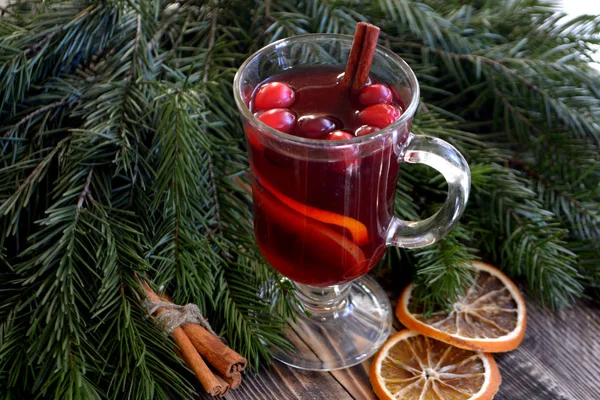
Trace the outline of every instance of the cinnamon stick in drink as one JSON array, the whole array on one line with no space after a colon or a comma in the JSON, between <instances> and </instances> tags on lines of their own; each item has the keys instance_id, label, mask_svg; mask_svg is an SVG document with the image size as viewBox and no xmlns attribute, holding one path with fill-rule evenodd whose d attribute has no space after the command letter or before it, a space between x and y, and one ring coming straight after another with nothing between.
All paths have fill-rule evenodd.
<instances>
[{"instance_id":1,"label":"cinnamon stick in drink","mask_svg":"<svg viewBox=\"0 0 600 400\"><path fill-rule=\"evenodd\" d=\"M351 90L361 90L367 83L375 52L380 29L376 25L367 24L364 35L364 38L358 63L352 83Z\"/></svg>"},{"instance_id":2,"label":"cinnamon stick in drink","mask_svg":"<svg viewBox=\"0 0 600 400\"><path fill-rule=\"evenodd\" d=\"M367 25L367 23L363 22L359 22L356 27L355 33L353 39L351 50L349 56L346 66L344 75L341 81L341 85L350 88L352 84L352 81L355 75L359 60Z\"/></svg>"},{"instance_id":3,"label":"cinnamon stick in drink","mask_svg":"<svg viewBox=\"0 0 600 400\"><path fill-rule=\"evenodd\" d=\"M351 49L347 63L344 75L341 81L342 86L346 86L351 90L358 90L365 86L368 80L369 74L377 44L377 41L380 30L377 26L360 21L357 25Z\"/></svg>"}]
</instances>

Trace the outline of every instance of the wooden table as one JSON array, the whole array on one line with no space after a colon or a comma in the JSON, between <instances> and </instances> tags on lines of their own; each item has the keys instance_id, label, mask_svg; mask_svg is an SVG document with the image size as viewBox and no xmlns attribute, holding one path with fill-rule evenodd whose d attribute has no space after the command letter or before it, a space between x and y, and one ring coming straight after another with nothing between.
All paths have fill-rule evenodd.
<instances>
[{"instance_id":1,"label":"wooden table","mask_svg":"<svg viewBox=\"0 0 600 400\"><path fill-rule=\"evenodd\" d=\"M495 400L600 400L600 302L581 300L573 308L554 312L536 307L532 302L528 301L528 324L525 339L517 350L496 356L502 376L502 383ZM370 359L362 364L349 369L325 373L296 370L275 361L271 368L263 368L258 374L246 376L241 387L227 395L225 399L254 400L284 400L291 399L314 400L365 400L376 399L369 382L368 370ZM394 329L402 329L401 325L395 320ZM210 395L201 397L209 400Z\"/></svg>"}]
</instances>

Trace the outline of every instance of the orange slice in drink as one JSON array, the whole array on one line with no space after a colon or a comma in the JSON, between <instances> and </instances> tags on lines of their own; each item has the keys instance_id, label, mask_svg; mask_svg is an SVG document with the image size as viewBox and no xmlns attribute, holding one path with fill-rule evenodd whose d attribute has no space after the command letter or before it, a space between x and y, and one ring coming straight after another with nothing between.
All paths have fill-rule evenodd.
<instances>
[{"instance_id":1,"label":"orange slice in drink","mask_svg":"<svg viewBox=\"0 0 600 400\"><path fill-rule=\"evenodd\" d=\"M267 190L281 202L290 208L303 215L313 219L327 224L339 226L347 229L350 233L354 242L359 245L366 245L369 241L368 234L366 226L361 222L353 218L328 211L309 206L299 202L285 195L274 188L271 184L261 177L257 175L257 184Z\"/></svg>"},{"instance_id":2,"label":"orange slice in drink","mask_svg":"<svg viewBox=\"0 0 600 400\"><path fill-rule=\"evenodd\" d=\"M372 363L370 371L370 380L375 392L380 399L459 400L488 400L493 398L499 387L501 379L497 364L491 354L461 349L422 335L410 330L404 330L391 337L378 352Z\"/></svg>"},{"instance_id":3,"label":"orange slice in drink","mask_svg":"<svg viewBox=\"0 0 600 400\"><path fill-rule=\"evenodd\" d=\"M454 304L449 312L438 310L428 315L419 312L418 304L414 304L411 294L413 288L412 284L406 287L400 297L396 310L396 314L401 323L408 328L425 335L465 349L488 352L503 352L513 350L522 342L525 333L527 317L525 303L517 287L508 277L495 267L481 262L473 262L472 266L477 276L475 282L461 298Z\"/></svg>"},{"instance_id":4,"label":"orange slice in drink","mask_svg":"<svg viewBox=\"0 0 600 400\"><path fill-rule=\"evenodd\" d=\"M327 264L336 265L341 269L347 271L353 271L358 268L364 268L366 261L364 253L360 247L350 239L319 222L301 215L292 208L287 207L268 191L263 191L259 197L259 206L267 210L269 217L279 225L281 229L288 230L299 236L305 244ZM282 258L271 252L262 250L267 260L275 265L291 265Z\"/></svg>"}]
</instances>

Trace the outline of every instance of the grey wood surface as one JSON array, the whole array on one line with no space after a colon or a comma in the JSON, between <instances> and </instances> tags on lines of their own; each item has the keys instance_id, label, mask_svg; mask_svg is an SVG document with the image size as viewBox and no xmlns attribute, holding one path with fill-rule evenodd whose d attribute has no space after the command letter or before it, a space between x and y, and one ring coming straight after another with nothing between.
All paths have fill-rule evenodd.
<instances>
[{"instance_id":1,"label":"grey wood surface","mask_svg":"<svg viewBox=\"0 0 600 400\"><path fill-rule=\"evenodd\" d=\"M581 300L572 308L554 312L538 307L528 300L528 324L525 338L521 346L513 352L495 355L502 377L502 384L494 400L600 400L600 302ZM275 361L270 368L263 368L259 373L245 376L243 383L237 390L229 392L225 399L246 400L365 400L376 399L369 382L368 371L370 359L362 364L346 370L324 373L295 370ZM402 329L401 325L395 320L394 329ZM212 397L202 396L204 400Z\"/></svg>"}]
</instances>

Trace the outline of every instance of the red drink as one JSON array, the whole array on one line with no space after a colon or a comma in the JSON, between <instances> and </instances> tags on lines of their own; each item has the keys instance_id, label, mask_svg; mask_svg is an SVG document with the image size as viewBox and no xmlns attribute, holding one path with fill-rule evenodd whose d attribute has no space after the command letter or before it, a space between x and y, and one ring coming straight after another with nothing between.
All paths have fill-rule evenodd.
<instances>
[{"instance_id":1,"label":"red drink","mask_svg":"<svg viewBox=\"0 0 600 400\"><path fill-rule=\"evenodd\" d=\"M392 218L396 179L399 166L397 150L408 133L408 128L393 140L385 139L375 143L375 151L365 151L357 144L322 149L332 155L331 159L309 159L300 154L274 150L262 143L261 133L246 125L252 171L256 238L263 254L269 263L284 275L297 282L317 286L325 286L347 282L368 272L379 260L385 251L387 230ZM343 71L340 67L328 66L294 68L271 77L258 86L253 95L250 107L260 121L280 131L305 138L325 140L344 140L373 133L395 121L403 111L402 103L390 88L371 79L369 85L359 92L349 94L348 89L340 86L338 77Z\"/></svg>"}]
</instances>

